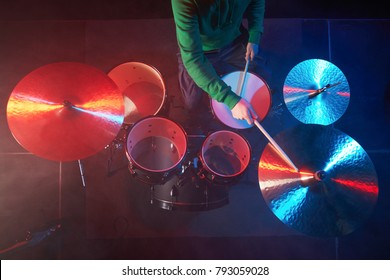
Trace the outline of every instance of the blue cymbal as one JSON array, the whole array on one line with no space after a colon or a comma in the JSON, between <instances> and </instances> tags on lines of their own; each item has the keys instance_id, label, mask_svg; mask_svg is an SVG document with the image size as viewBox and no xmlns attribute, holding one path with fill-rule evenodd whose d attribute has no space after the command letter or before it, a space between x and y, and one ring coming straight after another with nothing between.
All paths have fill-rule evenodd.
<instances>
[{"instance_id":1,"label":"blue cymbal","mask_svg":"<svg viewBox=\"0 0 390 280\"><path fill-rule=\"evenodd\" d=\"M348 81L340 69L333 64L325 60L319 59L311 59L301 62L293 67L286 77L283 89L283 95L286 106L292 115L301 122L307 124L313 124L328 125L333 123L339 119L345 112L348 106L350 97L350 91Z\"/></svg>"},{"instance_id":2,"label":"blue cymbal","mask_svg":"<svg viewBox=\"0 0 390 280\"><path fill-rule=\"evenodd\" d=\"M322 237L328 237L346 235L359 228L372 213L378 198L378 181L374 165L365 151L355 140L340 131L328 126L309 124L301 124L277 135L275 139L298 168L299 172L292 169L270 144L266 146L261 156L258 167L258 177L260 189L264 199L270 209L278 219L291 228L308 235Z\"/></svg>"}]
</instances>

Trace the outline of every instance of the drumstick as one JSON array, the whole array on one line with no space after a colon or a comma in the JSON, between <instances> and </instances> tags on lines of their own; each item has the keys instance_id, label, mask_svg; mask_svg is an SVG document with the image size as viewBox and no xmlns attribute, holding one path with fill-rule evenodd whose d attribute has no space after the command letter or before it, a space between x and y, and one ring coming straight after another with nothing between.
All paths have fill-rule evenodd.
<instances>
[{"instance_id":1,"label":"drumstick","mask_svg":"<svg viewBox=\"0 0 390 280\"><path fill-rule=\"evenodd\" d=\"M274 140L266 131L260 124L257 120L254 120L255 125L259 128L259 129L266 137L269 141L279 153L286 162L297 172L299 172L299 170L281 148Z\"/></svg>"},{"instance_id":2,"label":"drumstick","mask_svg":"<svg viewBox=\"0 0 390 280\"><path fill-rule=\"evenodd\" d=\"M259 129L266 137L269 141L274 147L286 162L297 172L299 172L299 170L294 164L291 160L280 147L274 140L260 124L255 118L254 122L255 124ZM238 93L239 96L242 96L241 95L245 81L246 75L248 70L249 62L249 58L246 63L242 80L241 79L240 89Z\"/></svg>"},{"instance_id":3,"label":"drumstick","mask_svg":"<svg viewBox=\"0 0 390 280\"><path fill-rule=\"evenodd\" d=\"M243 88L245 81L246 75L248 71L249 62L249 58L246 62L245 68L244 70L243 79L242 77L240 87L238 92L238 96L241 96Z\"/></svg>"}]
</instances>

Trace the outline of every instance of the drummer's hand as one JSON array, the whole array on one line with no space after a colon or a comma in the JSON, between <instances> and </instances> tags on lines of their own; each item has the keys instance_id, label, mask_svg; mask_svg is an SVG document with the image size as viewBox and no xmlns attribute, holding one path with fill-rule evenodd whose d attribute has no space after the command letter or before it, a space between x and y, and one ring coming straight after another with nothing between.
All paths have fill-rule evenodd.
<instances>
[{"instance_id":1,"label":"drummer's hand","mask_svg":"<svg viewBox=\"0 0 390 280\"><path fill-rule=\"evenodd\" d=\"M250 59L252 61L254 58L256 54L257 56L259 49L259 45L257 44L252 43L248 43L246 49L246 54L245 58L246 60Z\"/></svg>"},{"instance_id":2,"label":"drummer's hand","mask_svg":"<svg viewBox=\"0 0 390 280\"><path fill-rule=\"evenodd\" d=\"M248 102L243 98L241 98L239 102L235 105L231 111L234 118L241 120L246 120L250 126L251 124L252 126L254 119L258 118L257 114L256 113L249 102Z\"/></svg>"}]
</instances>

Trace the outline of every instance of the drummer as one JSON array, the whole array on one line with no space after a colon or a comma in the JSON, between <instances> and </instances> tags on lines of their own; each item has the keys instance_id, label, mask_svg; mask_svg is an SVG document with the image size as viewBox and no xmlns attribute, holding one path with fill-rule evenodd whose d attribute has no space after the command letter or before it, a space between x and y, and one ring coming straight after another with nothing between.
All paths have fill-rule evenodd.
<instances>
[{"instance_id":1,"label":"drummer","mask_svg":"<svg viewBox=\"0 0 390 280\"><path fill-rule=\"evenodd\" d=\"M247 60L250 60L249 69L256 72L264 63L264 59L259 54L259 45L263 30L263 23L265 7L265 0L217 0L207 1L185 0L172 0L172 7L179 49L178 57L179 73L179 83L186 108L189 112L192 120L197 115L202 116L202 99L205 91L212 98L227 105L231 110L234 118L245 120L250 124L258 117L249 102L235 94L227 84L221 79L221 75L236 71L243 71ZM242 21L245 12L248 20L248 29L244 28Z\"/></svg>"}]
</instances>

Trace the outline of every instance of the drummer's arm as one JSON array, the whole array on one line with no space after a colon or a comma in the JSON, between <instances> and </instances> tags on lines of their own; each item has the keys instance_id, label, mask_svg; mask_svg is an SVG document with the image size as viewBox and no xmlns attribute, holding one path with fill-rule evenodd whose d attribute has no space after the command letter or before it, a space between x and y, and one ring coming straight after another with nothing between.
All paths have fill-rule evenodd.
<instances>
[{"instance_id":1,"label":"drummer's arm","mask_svg":"<svg viewBox=\"0 0 390 280\"><path fill-rule=\"evenodd\" d=\"M191 1L172 1L173 14L176 27L176 34L184 66L193 80L199 87L210 95L210 97L225 104L231 109L238 103L241 98L234 93L231 89L220 77L216 72L213 66L204 54L201 42L196 7Z\"/></svg>"},{"instance_id":2,"label":"drummer's arm","mask_svg":"<svg viewBox=\"0 0 390 280\"><path fill-rule=\"evenodd\" d=\"M247 9L248 30L249 34L249 42L252 43L259 44L262 35L264 31L264 26L265 4L265 0L252 0Z\"/></svg>"},{"instance_id":3,"label":"drummer's arm","mask_svg":"<svg viewBox=\"0 0 390 280\"><path fill-rule=\"evenodd\" d=\"M247 12L248 26L249 38L246 50L246 59L253 60L254 56L257 55L259 49L259 45L264 28L263 23L264 25L265 4L265 0L253 0L248 7Z\"/></svg>"}]
</instances>

